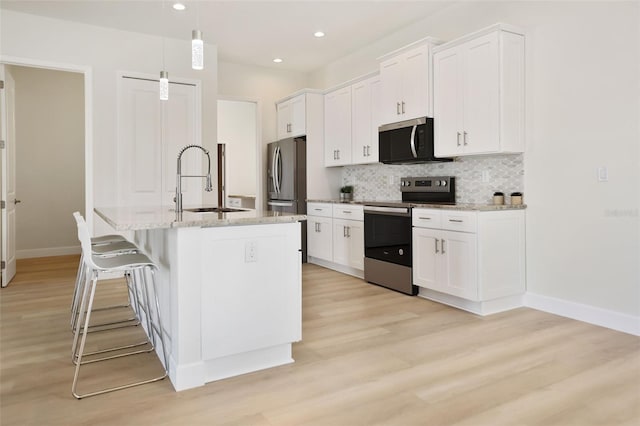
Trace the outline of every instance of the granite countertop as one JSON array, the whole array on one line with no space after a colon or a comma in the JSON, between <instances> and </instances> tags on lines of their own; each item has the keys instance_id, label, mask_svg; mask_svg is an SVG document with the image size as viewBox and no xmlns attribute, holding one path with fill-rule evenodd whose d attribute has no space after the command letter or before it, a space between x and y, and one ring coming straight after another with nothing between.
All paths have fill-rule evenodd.
<instances>
[{"instance_id":1,"label":"granite countertop","mask_svg":"<svg viewBox=\"0 0 640 426\"><path fill-rule=\"evenodd\" d=\"M124 207L97 207L93 210L111 226L118 231L189 227L207 227L236 226L262 224L287 223L300 221L306 219L306 215L247 209L239 212L219 213L198 213L185 211L179 215L174 211L173 206L152 206L146 207L140 206Z\"/></svg>"},{"instance_id":2,"label":"granite countertop","mask_svg":"<svg viewBox=\"0 0 640 426\"><path fill-rule=\"evenodd\" d=\"M396 204L408 207L455 210L474 211L488 211L511 210L519 210L528 208L526 204L518 205L514 205L506 204L502 205L486 204L473 204L461 203L453 205L447 204L432 204L426 203L404 202L400 200L364 200L342 201L338 199L308 199L307 202L345 204L368 205L378 206L388 204Z\"/></svg>"}]
</instances>

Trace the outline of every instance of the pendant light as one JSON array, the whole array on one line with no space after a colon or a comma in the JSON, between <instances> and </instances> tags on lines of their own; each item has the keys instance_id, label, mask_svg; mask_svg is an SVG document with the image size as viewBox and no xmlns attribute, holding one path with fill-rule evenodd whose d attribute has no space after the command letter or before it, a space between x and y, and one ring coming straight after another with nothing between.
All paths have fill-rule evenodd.
<instances>
[{"instance_id":1,"label":"pendant light","mask_svg":"<svg viewBox=\"0 0 640 426\"><path fill-rule=\"evenodd\" d=\"M169 86L168 73L165 69L165 38L163 34L162 39L162 70L160 71L159 88L159 98L161 101L165 101L169 99ZM165 5L163 0L162 5L162 22L164 25L164 11Z\"/></svg>"},{"instance_id":2,"label":"pendant light","mask_svg":"<svg viewBox=\"0 0 640 426\"><path fill-rule=\"evenodd\" d=\"M203 70L204 66L204 49L202 37L202 33L199 29L199 5L196 1L196 8L195 12L196 16L196 29L192 30L192 69L197 70Z\"/></svg>"},{"instance_id":3,"label":"pendant light","mask_svg":"<svg viewBox=\"0 0 640 426\"><path fill-rule=\"evenodd\" d=\"M160 73L159 88L159 94L160 100L168 100L169 96L169 87L168 72L166 71L161 71Z\"/></svg>"},{"instance_id":4,"label":"pendant light","mask_svg":"<svg viewBox=\"0 0 640 426\"><path fill-rule=\"evenodd\" d=\"M202 70L204 67L204 53L202 36L202 32L199 30L192 30L192 68L195 70Z\"/></svg>"}]
</instances>

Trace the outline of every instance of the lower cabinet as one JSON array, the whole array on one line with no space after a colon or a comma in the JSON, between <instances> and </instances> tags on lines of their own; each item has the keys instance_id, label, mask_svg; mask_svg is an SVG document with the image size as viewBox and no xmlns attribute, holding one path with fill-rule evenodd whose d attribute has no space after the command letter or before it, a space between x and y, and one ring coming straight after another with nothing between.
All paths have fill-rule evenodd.
<instances>
[{"instance_id":1,"label":"lower cabinet","mask_svg":"<svg viewBox=\"0 0 640 426\"><path fill-rule=\"evenodd\" d=\"M525 291L525 210L481 211L463 211L428 209L413 209L413 283L421 288L419 294L424 297L480 314L487 314L513 308L522 305L522 296Z\"/></svg>"},{"instance_id":2,"label":"lower cabinet","mask_svg":"<svg viewBox=\"0 0 640 426\"><path fill-rule=\"evenodd\" d=\"M364 260L364 241L363 206L359 205L323 203L308 203L307 210L307 242L309 262L318 264L322 266L363 278Z\"/></svg>"}]
</instances>

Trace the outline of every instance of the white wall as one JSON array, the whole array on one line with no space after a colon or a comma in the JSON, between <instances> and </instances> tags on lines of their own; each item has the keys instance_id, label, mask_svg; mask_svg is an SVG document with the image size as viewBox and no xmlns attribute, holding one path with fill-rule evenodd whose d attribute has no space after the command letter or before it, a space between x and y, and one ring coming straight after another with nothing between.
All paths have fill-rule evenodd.
<instances>
[{"instance_id":1,"label":"white wall","mask_svg":"<svg viewBox=\"0 0 640 426\"><path fill-rule=\"evenodd\" d=\"M218 100L218 143L225 144L226 164L226 195L237 195L256 196L256 164L257 136L256 119L257 107L255 102L240 101Z\"/></svg>"},{"instance_id":2,"label":"white wall","mask_svg":"<svg viewBox=\"0 0 640 426\"><path fill-rule=\"evenodd\" d=\"M84 84L83 74L25 67L11 66L7 67L15 79L16 99L16 193L22 203L17 206L16 227L16 245L18 258L65 254L79 251L76 226L72 216L73 211L82 211L84 207Z\"/></svg>"},{"instance_id":3,"label":"white wall","mask_svg":"<svg viewBox=\"0 0 640 426\"><path fill-rule=\"evenodd\" d=\"M135 72L158 76L162 66L161 60L162 38L19 13L3 9L0 16L0 54L3 58L10 57L24 58L29 61L40 61L85 66L91 69L92 86L87 88L92 95L93 183L94 205L99 206L116 205L116 186L115 186L117 121L116 108L116 71ZM171 77L202 80L202 112L203 120L202 137L203 145L211 149L216 145L217 50L215 45L205 44L206 66L204 71L191 70L190 41L167 39L165 45L165 67ZM95 233L111 232L110 228L97 219Z\"/></svg>"},{"instance_id":4,"label":"white wall","mask_svg":"<svg viewBox=\"0 0 640 426\"><path fill-rule=\"evenodd\" d=\"M527 143L525 158L525 201L527 205L527 290L550 300L580 304L623 315L640 316L640 134L639 129L640 15L638 2L461 2L434 16L419 21L402 31L382 38L379 42L325 67L311 75L311 84L326 88L378 68L375 57L428 35L449 40L497 22L503 22L519 26L526 31ZM609 182L597 182L596 169L599 165L608 167Z\"/></svg>"}]
</instances>

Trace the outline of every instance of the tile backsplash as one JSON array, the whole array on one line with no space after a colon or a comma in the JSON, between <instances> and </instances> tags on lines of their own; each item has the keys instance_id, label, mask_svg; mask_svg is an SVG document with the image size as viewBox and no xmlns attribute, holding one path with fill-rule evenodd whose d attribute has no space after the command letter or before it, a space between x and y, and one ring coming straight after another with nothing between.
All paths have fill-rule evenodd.
<instances>
[{"instance_id":1,"label":"tile backsplash","mask_svg":"<svg viewBox=\"0 0 640 426\"><path fill-rule=\"evenodd\" d=\"M346 166L343 170L342 177L343 185L354 185L354 198L358 200L396 200L401 198L400 187L400 178L410 176L414 177L429 176L456 176L456 203L491 204L493 193L497 191L505 193L506 203L511 192L523 192L524 169L523 164L523 154L461 157L452 162L409 165L394 165L378 164ZM485 173L485 181L482 180Z\"/></svg>"}]
</instances>

